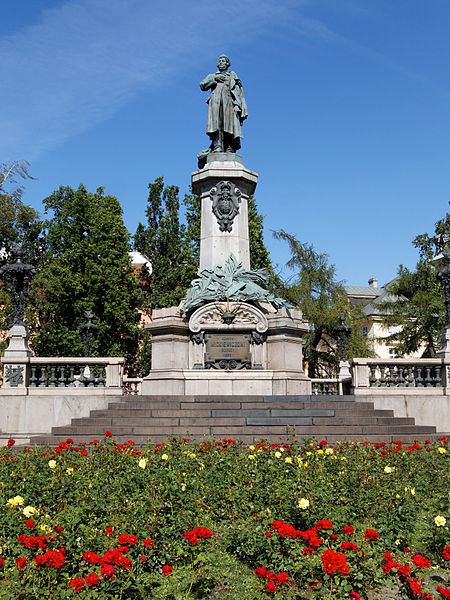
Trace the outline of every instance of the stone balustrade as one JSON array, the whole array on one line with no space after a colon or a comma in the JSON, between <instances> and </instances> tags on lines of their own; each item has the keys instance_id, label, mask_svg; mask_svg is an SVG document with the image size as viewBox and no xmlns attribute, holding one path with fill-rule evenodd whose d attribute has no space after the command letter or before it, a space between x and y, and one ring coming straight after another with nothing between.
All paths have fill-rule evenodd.
<instances>
[{"instance_id":1,"label":"stone balustrade","mask_svg":"<svg viewBox=\"0 0 450 600\"><path fill-rule=\"evenodd\" d=\"M312 395L339 395L339 379L324 379L311 379L312 391Z\"/></svg>"},{"instance_id":2,"label":"stone balustrade","mask_svg":"<svg viewBox=\"0 0 450 600\"><path fill-rule=\"evenodd\" d=\"M115 390L121 393L123 382L123 367L124 359L120 357L103 357L99 358L89 357L23 357L19 359L5 357L1 358L3 368L3 380L0 393L41 393L44 389L46 393L56 389L69 388L76 393L85 390L85 392Z\"/></svg>"},{"instance_id":3,"label":"stone balustrade","mask_svg":"<svg viewBox=\"0 0 450 600\"><path fill-rule=\"evenodd\" d=\"M122 383L123 395L141 395L142 378L124 378Z\"/></svg>"},{"instance_id":4,"label":"stone balustrade","mask_svg":"<svg viewBox=\"0 0 450 600\"><path fill-rule=\"evenodd\" d=\"M432 388L436 391L447 387L450 373L450 360L441 358L423 359L412 358L404 359L399 358L391 359L363 358L355 358L351 360L352 380L352 386L355 391L368 390L366 391L389 393L389 390L401 390L406 393L421 393L428 388Z\"/></svg>"}]
</instances>

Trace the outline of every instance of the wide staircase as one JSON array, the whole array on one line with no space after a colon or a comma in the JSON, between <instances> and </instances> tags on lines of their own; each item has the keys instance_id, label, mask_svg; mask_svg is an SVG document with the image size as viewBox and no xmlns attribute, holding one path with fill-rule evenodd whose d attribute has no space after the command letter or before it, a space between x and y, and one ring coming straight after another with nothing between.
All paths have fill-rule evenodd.
<instances>
[{"instance_id":1,"label":"wide staircase","mask_svg":"<svg viewBox=\"0 0 450 600\"><path fill-rule=\"evenodd\" d=\"M439 437L434 426L416 426L414 418L395 417L392 410L376 410L371 401L357 402L353 396L313 396L124 396L123 401L114 401L104 410L92 410L89 417L72 419L71 424L53 428L51 434L36 436L31 439L31 444L56 444L70 437L76 443L102 439L107 430L119 444L132 439L138 446L149 442L160 443L176 437L201 439L207 437L240 439L249 443L259 439L267 439L273 441L304 440L312 438L325 439L329 442L356 440L376 442L399 440L405 441L433 439Z\"/></svg>"}]
</instances>

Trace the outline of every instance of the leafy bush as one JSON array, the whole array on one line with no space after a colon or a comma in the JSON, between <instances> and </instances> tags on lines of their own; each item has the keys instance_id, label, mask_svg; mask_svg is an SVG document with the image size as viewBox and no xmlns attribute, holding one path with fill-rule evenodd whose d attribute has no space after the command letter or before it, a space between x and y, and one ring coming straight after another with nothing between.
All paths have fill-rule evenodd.
<instances>
[{"instance_id":1,"label":"leafy bush","mask_svg":"<svg viewBox=\"0 0 450 600\"><path fill-rule=\"evenodd\" d=\"M345 443L330 447L325 441L280 446L262 441L250 447L231 440L197 442L183 439L137 449L132 441L118 445L107 431L104 440L77 446L70 439L55 448L29 448L13 453L13 439L0 453L0 598L30 600L76 598L117 600L138 599L199 599L328 598L336 600L382 598L375 590L395 587L396 598L447 598L450 551L448 535L449 490L448 439L422 445Z\"/></svg>"}]
</instances>

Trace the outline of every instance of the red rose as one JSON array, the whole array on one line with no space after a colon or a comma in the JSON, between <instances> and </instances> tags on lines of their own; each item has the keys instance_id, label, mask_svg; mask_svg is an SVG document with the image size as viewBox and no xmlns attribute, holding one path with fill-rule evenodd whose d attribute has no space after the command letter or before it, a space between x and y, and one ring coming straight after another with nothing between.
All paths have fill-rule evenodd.
<instances>
[{"instance_id":1,"label":"red rose","mask_svg":"<svg viewBox=\"0 0 450 600\"><path fill-rule=\"evenodd\" d=\"M445 560L450 560L450 546L446 546L443 548L442 555L444 559Z\"/></svg>"},{"instance_id":2,"label":"red rose","mask_svg":"<svg viewBox=\"0 0 450 600\"><path fill-rule=\"evenodd\" d=\"M25 526L28 528L26 529L31 529L35 527L35 522L31 519L30 519L26 521Z\"/></svg>"},{"instance_id":3,"label":"red rose","mask_svg":"<svg viewBox=\"0 0 450 600\"><path fill-rule=\"evenodd\" d=\"M274 582L272 581L268 581L265 586L266 591L272 593L273 593L276 591L276 587Z\"/></svg>"},{"instance_id":4,"label":"red rose","mask_svg":"<svg viewBox=\"0 0 450 600\"><path fill-rule=\"evenodd\" d=\"M419 554L417 554L413 556L412 560L415 565L420 568L430 568L430 561L425 557Z\"/></svg>"},{"instance_id":5,"label":"red rose","mask_svg":"<svg viewBox=\"0 0 450 600\"><path fill-rule=\"evenodd\" d=\"M142 543L145 547L150 548L154 546L154 543L152 539L148 538L143 540L142 539Z\"/></svg>"},{"instance_id":6,"label":"red rose","mask_svg":"<svg viewBox=\"0 0 450 600\"><path fill-rule=\"evenodd\" d=\"M319 529L323 529L327 530L332 529L333 525L331 521L329 520L321 520L316 523L316 528Z\"/></svg>"},{"instance_id":7,"label":"red rose","mask_svg":"<svg viewBox=\"0 0 450 600\"><path fill-rule=\"evenodd\" d=\"M107 535L111 535L115 533L114 529L112 529L114 528L110 526L105 528L105 532L103 532Z\"/></svg>"},{"instance_id":8,"label":"red rose","mask_svg":"<svg viewBox=\"0 0 450 600\"><path fill-rule=\"evenodd\" d=\"M341 548L343 551L348 550L358 551L359 550L358 546L354 543L348 542L342 542L341 544Z\"/></svg>"},{"instance_id":9,"label":"red rose","mask_svg":"<svg viewBox=\"0 0 450 600\"><path fill-rule=\"evenodd\" d=\"M25 568L27 561L28 560L24 557L20 557L16 559L15 564L16 564L18 568L23 569Z\"/></svg>"},{"instance_id":10,"label":"red rose","mask_svg":"<svg viewBox=\"0 0 450 600\"><path fill-rule=\"evenodd\" d=\"M372 529L366 529L364 537L367 540L377 540L379 537L379 533L376 531Z\"/></svg>"},{"instance_id":11,"label":"red rose","mask_svg":"<svg viewBox=\"0 0 450 600\"><path fill-rule=\"evenodd\" d=\"M94 552L85 552L83 555L83 560L93 565L95 565L99 564L102 559L102 557L98 555Z\"/></svg>"},{"instance_id":12,"label":"red rose","mask_svg":"<svg viewBox=\"0 0 450 600\"><path fill-rule=\"evenodd\" d=\"M112 437L112 433L110 431L106 431L104 435L106 436L104 437Z\"/></svg>"},{"instance_id":13,"label":"red rose","mask_svg":"<svg viewBox=\"0 0 450 600\"><path fill-rule=\"evenodd\" d=\"M409 584L410 588L414 594L421 594L422 590L422 588L418 583L416 578L414 579L409 579L407 580Z\"/></svg>"},{"instance_id":14,"label":"red rose","mask_svg":"<svg viewBox=\"0 0 450 600\"><path fill-rule=\"evenodd\" d=\"M5 562L3 558L0 557L0 566L3 566Z\"/></svg>"},{"instance_id":15,"label":"red rose","mask_svg":"<svg viewBox=\"0 0 450 600\"><path fill-rule=\"evenodd\" d=\"M140 560L141 562L145 562L147 559L147 557L145 556L140 556Z\"/></svg>"},{"instance_id":16,"label":"red rose","mask_svg":"<svg viewBox=\"0 0 450 600\"><path fill-rule=\"evenodd\" d=\"M92 587L98 584L100 580L97 574L95 573L91 573L85 577L85 580L86 584L90 587Z\"/></svg>"},{"instance_id":17,"label":"red rose","mask_svg":"<svg viewBox=\"0 0 450 600\"><path fill-rule=\"evenodd\" d=\"M9 439L8 444L7 442L7 447L9 448L13 446L15 444L15 440L13 439Z\"/></svg>"},{"instance_id":18,"label":"red rose","mask_svg":"<svg viewBox=\"0 0 450 600\"><path fill-rule=\"evenodd\" d=\"M288 583L289 579L289 575L286 573L279 573L275 575L274 579L277 583L286 584Z\"/></svg>"},{"instance_id":19,"label":"red rose","mask_svg":"<svg viewBox=\"0 0 450 600\"><path fill-rule=\"evenodd\" d=\"M79 578L74 578L70 580L69 587L71 587L75 588L75 592L79 592L83 588L84 584L85 583L83 579Z\"/></svg>"},{"instance_id":20,"label":"red rose","mask_svg":"<svg viewBox=\"0 0 450 600\"><path fill-rule=\"evenodd\" d=\"M442 586L438 586L437 589L438 593L445 599L450 599L450 589L446 588L445 588Z\"/></svg>"},{"instance_id":21,"label":"red rose","mask_svg":"<svg viewBox=\"0 0 450 600\"><path fill-rule=\"evenodd\" d=\"M162 567L162 572L164 575L168 575L172 574L173 570L172 566L166 565Z\"/></svg>"},{"instance_id":22,"label":"red rose","mask_svg":"<svg viewBox=\"0 0 450 600\"><path fill-rule=\"evenodd\" d=\"M336 552L328 548L322 555L321 559L323 564L323 568L325 572L331 574L338 570L343 574L347 574L349 571L348 565L346 563L346 557L344 554Z\"/></svg>"},{"instance_id":23,"label":"red rose","mask_svg":"<svg viewBox=\"0 0 450 600\"><path fill-rule=\"evenodd\" d=\"M346 535L354 533L354 528L351 526L344 526L342 529L343 533Z\"/></svg>"},{"instance_id":24,"label":"red rose","mask_svg":"<svg viewBox=\"0 0 450 600\"><path fill-rule=\"evenodd\" d=\"M103 565L101 568L101 575L103 579L107 578L112 580L114 579L113 574L114 576L115 571L114 567L111 565Z\"/></svg>"}]
</instances>

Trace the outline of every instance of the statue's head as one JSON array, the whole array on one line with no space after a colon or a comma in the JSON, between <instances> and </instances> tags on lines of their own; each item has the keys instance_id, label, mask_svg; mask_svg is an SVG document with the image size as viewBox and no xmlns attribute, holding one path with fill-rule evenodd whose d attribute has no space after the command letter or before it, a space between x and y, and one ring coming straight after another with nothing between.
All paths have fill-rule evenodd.
<instances>
[{"instance_id":1,"label":"statue's head","mask_svg":"<svg viewBox=\"0 0 450 600\"><path fill-rule=\"evenodd\" d=\"M225 54L221 54L223 55L220 55L218 60L217 62L217 66L220 70L224 70L228 69L231 64L231 62L229 58Z\"/></svg>"}]
</instances>

